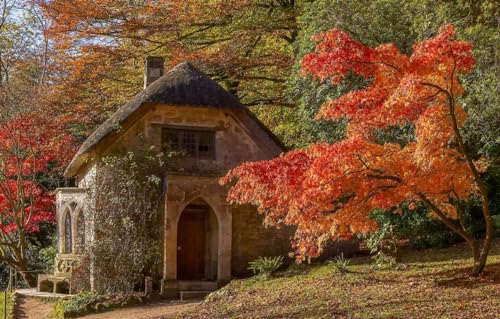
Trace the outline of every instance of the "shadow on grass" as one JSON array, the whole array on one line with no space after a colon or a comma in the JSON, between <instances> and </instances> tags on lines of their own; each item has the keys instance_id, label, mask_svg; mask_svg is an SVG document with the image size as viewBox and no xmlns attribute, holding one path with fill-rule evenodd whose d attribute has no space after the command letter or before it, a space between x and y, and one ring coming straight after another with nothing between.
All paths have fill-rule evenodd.
<instances>
[{"instance_id":1,"label":"shadow on grass","mask_svg":"<svg viewBox=\"0 0 500 319\"><path fill-rule=\"evenodd\" d=\"M439 248L429 248L421 250L418 250L406 247L401 250L401 261L407 263L437 262L441 262L472 259L473 256L469 246L464 242L460 242L450 246ZM500 256L500 240L493 240L489 256Z\"/></svg>"},{"instance_id":2,"label":"shadow on grass","mask_svg":"<svg viewBox=\"0 0 500 319\"><path fill-rule=\"evenodd\" d=\"M475 277L469 275L473 267L468 267L453 269L435 273L434 275L439 278L435 280L436 285L442 287L446 287L450 288L454 287L461 288L468 288L470 289L479 287L484 285L491 284L500 284L500 263L495 263L493 264L488 264L485 269L483 273L479 276Z\"/></svg>"}]
</instances>

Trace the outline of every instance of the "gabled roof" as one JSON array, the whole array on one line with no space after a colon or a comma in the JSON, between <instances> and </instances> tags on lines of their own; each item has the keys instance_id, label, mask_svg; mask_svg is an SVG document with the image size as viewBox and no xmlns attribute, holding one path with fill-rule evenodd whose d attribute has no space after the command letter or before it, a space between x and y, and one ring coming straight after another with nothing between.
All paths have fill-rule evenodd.
<instances>
[{"instance_id":1,"label":"gabled roof","mask_svg":"<svg viewBox=\"0 0 500 319\"><path fill-rule=\"evenodd\" d=\"M124 105L106 121L94 131L82 145L64 172L65 177L70 177L75 175L77 171L87 158L87 154L107 136L117 131L124 122L145 103L158 103L183 106L202 106L237 110L239 114L247 114L273 141L283 149L281 142L261 123L254 117L238 99L226 91L216 82L198 70L187 62L183 62L173 68L163 76L154 82Z\"/></svg>"}]
</instances>

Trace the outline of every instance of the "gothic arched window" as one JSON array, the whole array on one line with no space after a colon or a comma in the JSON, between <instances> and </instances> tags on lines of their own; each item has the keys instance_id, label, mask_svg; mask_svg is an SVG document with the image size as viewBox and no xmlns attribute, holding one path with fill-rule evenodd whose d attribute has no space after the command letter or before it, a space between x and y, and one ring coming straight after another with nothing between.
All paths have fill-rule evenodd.
<instances>
[{"instance_id":1,"label":"gothic arched window","mask_svg":"<svg viewBox=\"0 0 500 319\"><path fill-rule=\"evenodd\" d=\"M65 232L64 233L65 245L65 249L64 253L68 254L72 253L72 230L71 215L70 211L67 211L66 214L64 222L64 228Z\"/></svg>"}]
</instances>

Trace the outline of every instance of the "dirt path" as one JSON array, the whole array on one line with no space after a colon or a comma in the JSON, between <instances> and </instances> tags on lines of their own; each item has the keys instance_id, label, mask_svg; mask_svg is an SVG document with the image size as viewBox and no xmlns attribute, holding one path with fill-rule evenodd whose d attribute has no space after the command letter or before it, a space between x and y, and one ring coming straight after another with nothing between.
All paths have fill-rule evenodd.
<instances>
[{"instance_id":1,"label":"dirt path","mask_svg":"<svg viewBox=\"0 0 500 319\"><path fill-rule=\"evenodd\" d=\"M87 315L79 318L92 319L126 319L130 318L137 319L170 319L174 318L178 315L181 314L195 306L199 301L181 302L183 301L164 301L140 306L121 309L119 309L103 313Z\"/></svg>"},{"instance_id":2,"label":"dirt path","mask_svg":"<svg viewBox=\"0 0 500 319\"><path fill-rule=\"evenodd\" d=\"M107 312L87 315L79 318L94 319L171 319L187 311L200 302L198 299L193 301L159 301L154 303L114 310ZM33 297L20 294L18 294L16 304L16 319L51 319L53 310L54 304L49 302L45 302Z\"/></svg>"},{"instance_id":3,"label":"dirt path","mask_svg":"<svg viewBox=\"0 0 500 319\"><path fill-rule=\"evenodd\" d=\"M50 319L53 308L53 304L47 302L43 302L34 298L18 295L16 303L16 319Z\"/></svg>"}]
</instances>

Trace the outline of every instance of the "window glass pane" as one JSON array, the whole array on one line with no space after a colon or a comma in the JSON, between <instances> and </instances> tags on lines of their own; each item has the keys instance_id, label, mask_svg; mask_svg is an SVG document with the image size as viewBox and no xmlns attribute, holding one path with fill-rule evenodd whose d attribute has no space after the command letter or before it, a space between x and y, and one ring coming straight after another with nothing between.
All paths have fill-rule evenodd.
<instances>
[{"instance_id":1,"label":"window glass pane","mask_svg":"<svg viewBox=\"0 0 500 319\"><path fill-rule=\"evenodd\" d=\"M214 133L212 132L201 132L199 133L198 146L198 150L199 156L200 158L209 159L213 159L215 154L214 149L215 151L214 144Z\"/></svg>"},{"instance_id":2,"label":"window glass pane","mask_svg":"<svg viewBox=\"0 0 500 319\"><path fill-rule=\"evenodd\" d=\"M177 131L172 130L168 129L164 129L162 132L162 146L163 150L167 151L178 151L180 150L179 145L179 132Z\"/></svg>"},{"instance_id":3,"label":"window glass pane","mask_svg":"<svg viewBox=\"0 0 500 319\"><path fill-rule=\"evenodd\" d=\"M194 158L207 159L215 159L215 132L190 130L183 130L166 128L162 130L162 146L165 151L177 151L181 153L180 155Z\"/></svg>"},{"instance_id":4,"label":"window glass pane","mask_svg":"<svg viewBox=\"0 0 500 319\"><path fill-rule=\"evenodd\" d=\"M185 131L182 133L181 146L182 144L182 149L185 153L186 155L191 156L191 157L196 156L196 133L194 132Z\"/></svg>"},{"instance_id":5,"label":"window glass pane","mask_svg":"<svg viewBox=\"0 0 500 319\"><path fill-rule=\"evenodd\" d=\"M67 254L72 253L72 230L71 215L69 211L67 211L66 214L64 222L65 234L65 253Z\"/></svg>"}]
</instances>

